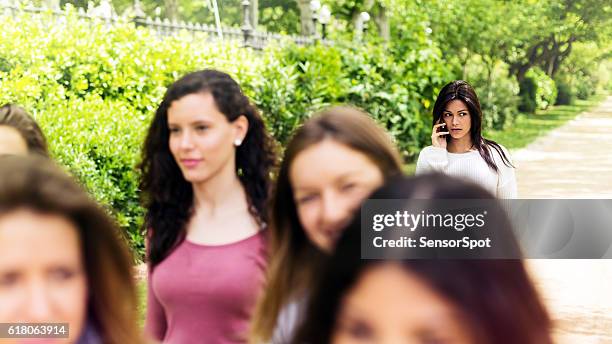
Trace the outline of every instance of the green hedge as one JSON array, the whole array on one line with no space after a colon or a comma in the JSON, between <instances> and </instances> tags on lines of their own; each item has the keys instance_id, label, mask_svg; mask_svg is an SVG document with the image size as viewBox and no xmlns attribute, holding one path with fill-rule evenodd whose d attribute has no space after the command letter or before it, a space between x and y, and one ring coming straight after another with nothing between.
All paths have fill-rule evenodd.
<instances>
[{"instance_id":1,"label":"green hedge","mask_svg":"<svg viewBox=\"0 0 612 344\"><path fill-rule=\"evenodd\" d=\"M92 24L78 19L73 15L61 22L51 16L35 19L24 14L15 18L3 17L4 24L0 30L0 103L12 102L20 104L34 114L48 136L53 157L65 165L100 202L108 207L126 233L131 245L138 254L142 255L143 241L140 231L143 211L139 204L138 175L134 167L139 161L141 146L149 121L167 86L180 76L190 71L206 68L217 68L228 72L240 82L246 92L261 109L268 126L276 139L282 144L286 142L295 128L314 111L326 106L341 103L350 103L364 108L392 134L407 159L414 159L420 149L430 141L431 110L438 91L447 82L457 77L441 59L440 50L429 39L410 42L411 50L395 50L383 45L348 45L298 47L293 45L272 46L260 53L233 44L207 43L203 37L192 38L189 34L161 39L146 29L127 24L108 26L103 23ZM495 98L486 109L494 109ZM508 104L500 102L499 107L504 108Z\"/></svg>"},{"instance_id":2,"label":"green hedge","mask_svg":"<svg viewBox=\"0 0 612 344\"><path fill-rule=\"evenodd\" d=\"M261 75L264 81L253 87L252 97L265 114L269 114L268 124L274 135L281 143L286 141L294 129L315 111L332 104L347 103L364 108L392 134L407 160L414 159L421 147L430 140L431 111L438 91L443 85L454 77L440 60L440 53L434 48L425 46L422 50L400 58L383 46L361 46L357 47L337 45L332 47L322 45L303 47L292 46L269 48L264 57L264 68Z\"/></svg>"},{"instance_id":3,"label":"green hedge","mask_svg":"<svg viewBox=\"0 0 612 344\"><path fill-rule=\"evenodd\" d=\"M66 22L54 24L54 17L33 18L25 15L13 19L4 17L4 24L0 30L0 103L12 102L20 104L30 111L40 123L48 139L53 157L69 169L93 195L99 201L106 206L124 230L130 243L140 258L143 248L143 240L140 230L143 211L139 204L138 177L135 167L139 160L142 142L151 117L167 86L183 74L199 68L216 68L228 71L242 81L254 80L262 67L261 58L251 51L228 44L207 45L203 39L193 41L189 35L161 40L148 30L135 28L128 24L109 27L102 23L90 24L71 15Z\"/></svg>"}]
</instances>

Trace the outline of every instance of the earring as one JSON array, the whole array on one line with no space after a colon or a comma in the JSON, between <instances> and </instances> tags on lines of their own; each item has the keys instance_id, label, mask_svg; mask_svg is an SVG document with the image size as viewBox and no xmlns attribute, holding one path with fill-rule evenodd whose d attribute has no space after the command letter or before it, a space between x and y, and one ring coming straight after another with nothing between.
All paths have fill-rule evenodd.
<instances>
[{"instance_id":1,"label":"earring","mask_svg":"<svg viewBox=\"0 0 612 344\"><path fill-rule=\"evenodd\" d=\"M241 145L242 141L243 140L237 139L234 141L234 145L237 147Z\"/></svg>"}]
</instances>

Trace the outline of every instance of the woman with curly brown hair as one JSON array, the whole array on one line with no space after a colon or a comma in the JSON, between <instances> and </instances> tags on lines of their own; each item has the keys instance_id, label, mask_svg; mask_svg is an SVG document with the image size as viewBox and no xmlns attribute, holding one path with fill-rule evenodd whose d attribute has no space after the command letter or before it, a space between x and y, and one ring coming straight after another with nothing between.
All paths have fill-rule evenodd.
<instances>
[{"instance_id":1,"label":"woman with curly brown hair","mask_svg":"<svg viewBox=\"0 0 612 344\"><path fill-rule=\"evenodd\" d=\"M186 75L169 87L153 119L144 145L141 188L145 194L147 251L149 263L148 302L145 331L155 339L170 343L238 343L246 341L246 331L252 308L262 285L266 261L265 247L266 205L270 184L270 174L275 162L274 145L257 110L242 92L239 86L228 74L213 70L203 70Z\"/></svg>"}]
</instances>

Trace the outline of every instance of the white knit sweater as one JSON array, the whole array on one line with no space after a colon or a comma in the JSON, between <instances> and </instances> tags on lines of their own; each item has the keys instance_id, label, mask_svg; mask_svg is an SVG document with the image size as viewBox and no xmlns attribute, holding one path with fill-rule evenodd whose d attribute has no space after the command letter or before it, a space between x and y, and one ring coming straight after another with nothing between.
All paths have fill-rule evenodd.
<instances>
[{"instance_id":1,"label":"white knit sweater","mask_svg":"<svg viewBox=\"0 0 612 344\"><path fill-rule=\"evenodd\" d=\"M503 199L510 199L517 198L517 187L514 169L506 165L502 160L501 156L495 149L491 148L490 151L499 170L499 174L490 168L477 150L472 150L465 153L451 153L443 148L428 146L421 151L418 158L416 170L416 175L424 174L430 172L436 171L477 183L489 191L498 198ZM508 158L510 157L508 151L502 146L504 152Z\"/></svg>"}]
</instances>

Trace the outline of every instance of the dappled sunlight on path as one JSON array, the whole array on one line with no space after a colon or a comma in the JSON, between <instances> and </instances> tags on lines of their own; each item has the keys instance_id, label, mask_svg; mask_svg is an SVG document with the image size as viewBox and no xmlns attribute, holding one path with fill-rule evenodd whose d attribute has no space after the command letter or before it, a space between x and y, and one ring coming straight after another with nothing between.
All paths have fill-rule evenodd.
<instances>
[{"instance_id":1,"label":"dappled sunlight on path","mask_svg":"<svg viewBox=\"0 0 612 344\"><path fill-rule=\"evenodd\" d=\"M597 109L579 115L576 119L540 138L524 149L512 153L517 169L517 178L520 198L584 198L612 198L612 97L608 97ZM551 312L555 325L555 337L559 344L589 344L612 343L612 259L607 260L528 260L528 267Z\"/></svg>"}]
</instances>

